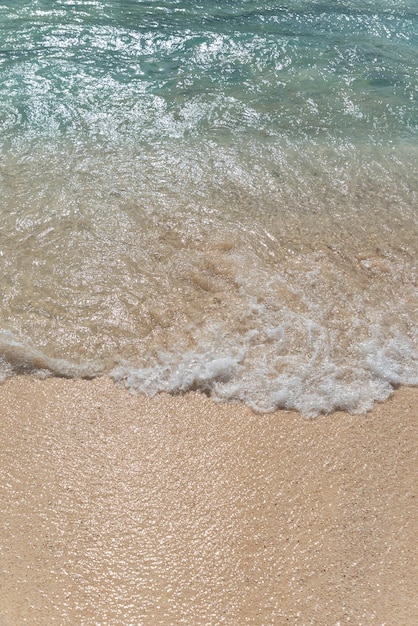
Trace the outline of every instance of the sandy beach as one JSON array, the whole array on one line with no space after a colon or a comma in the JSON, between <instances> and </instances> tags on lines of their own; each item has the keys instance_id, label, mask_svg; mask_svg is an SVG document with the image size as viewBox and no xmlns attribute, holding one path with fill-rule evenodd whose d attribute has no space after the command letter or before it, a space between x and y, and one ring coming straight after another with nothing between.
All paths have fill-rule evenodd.
<instances>
[{"instance_id":1,"label":"sandy beach","mask_svg":"<svg viewBox=\"0 0 418 626\"><path fill-rule=\"evenodd\" d=\"M309 421L290 411L258 415L241 405L217 405L203 395L195 393L174 397L161 395L151 399L122 390L105 378L89 381L17 377L0 386L1 520L0 626L65 624L144 625L202 624L395 625L411 626L418 623L417 562L417 486L416 473L418 406L418 389L399 389L389 401L365 415L332 414Z\"/></svg>"}]
</instances>

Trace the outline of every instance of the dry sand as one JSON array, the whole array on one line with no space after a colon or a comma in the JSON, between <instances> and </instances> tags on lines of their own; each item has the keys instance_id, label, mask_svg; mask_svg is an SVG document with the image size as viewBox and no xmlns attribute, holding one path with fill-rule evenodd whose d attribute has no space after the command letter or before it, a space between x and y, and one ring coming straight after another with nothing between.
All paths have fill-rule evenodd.
<instances>
[{"instance_id":1,"label":"dry sand","mask_svg":"<svg viewBox=\"0 0 418 626\"><path fill-rule=\"evenodd\" d=\"M368 415L356 416L340 413L307 421L291 411L259 416L240 405L218 406L202 395L135 397L103 378L91 382L21 378L12 379L0 387L1 512L0 625L42 624L201 625L339 624L412 626L418 624L417 542L418 530L416 458L417 451L418 389L402 389Z\"/></svg>"}]
</instances>

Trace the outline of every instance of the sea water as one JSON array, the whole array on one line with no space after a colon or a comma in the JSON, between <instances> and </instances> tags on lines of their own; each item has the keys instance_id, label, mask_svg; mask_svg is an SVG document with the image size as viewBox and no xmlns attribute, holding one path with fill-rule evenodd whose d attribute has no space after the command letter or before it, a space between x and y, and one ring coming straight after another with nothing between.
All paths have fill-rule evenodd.
<instances>
[{"instance_id":1,"label":"sea water","mask_svg":"<svg viewBox=\"0 0 418 626\"><path fill-rule=\"evenodd\" d=\"M338 409L364 411L388 397L397 385L418 385L417 278L418 192L418 6L415 0L204 0L18 0L0 2L0 330L1 378L20 373L77 377L109 375L116 381L149 394L200 390L218 401L242 401L260 412L293 407L307 417Z\"/></svg>"}]
</instances>

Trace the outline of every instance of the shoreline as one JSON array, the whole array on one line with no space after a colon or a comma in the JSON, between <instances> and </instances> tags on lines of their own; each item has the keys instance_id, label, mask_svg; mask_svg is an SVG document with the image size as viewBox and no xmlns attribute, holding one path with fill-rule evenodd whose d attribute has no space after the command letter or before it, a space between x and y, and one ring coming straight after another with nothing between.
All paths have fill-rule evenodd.
<instances>
[{"instance_id":1,"label":"shoreline","mask_svg":"<svg viewBox=\"0 0 418 626\"><path fill-rule=\"evenodd\" d=\"M217 404L202 394L134 396L105 377L90 381L55 379L38 380L18 375L0 386L1 462L0 518L1 522L0 626L42 624L301 624L412 625L418 622L418 600L415 583L418 576L416 538L418 530L416 470L418 434L418 388L400 388L390 399L363 416L338 412L307 421L291 410L257 415L242 404Z\"/></svg>"}]
</instances>

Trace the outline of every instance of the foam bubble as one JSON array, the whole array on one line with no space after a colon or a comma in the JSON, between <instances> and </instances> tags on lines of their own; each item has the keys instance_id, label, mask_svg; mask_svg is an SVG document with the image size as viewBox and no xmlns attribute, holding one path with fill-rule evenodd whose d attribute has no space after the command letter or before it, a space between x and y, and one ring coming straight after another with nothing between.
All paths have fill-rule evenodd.
<instances>
[{"instance_id":1,"label":"foam bubble","mask_svg":"<svg viewBox=\"0 0 418 626\"><path fill-rule=\"evenodd\" d=\"M286 349L283 339L286 333L285 328L275 329L274 336L279 338L278 350L271 340L272 335L269 328L264 340L261 333L253 333L229 343L224 336L219 343L217 352L213 353L213 344L185 354L162 352L151 366L140 368L126 362L109 373L116 382L122 382L126 387L151 395L161 392L182 393L192 390L200 390L219 402L243 402L258 412L268 412L280 408L297 410L305 417L312 417L337 410L359 413L371 410L374 401L385 401L399 384L418 385L418 354L411 341L404 337L385 338L381 328L375 328L372 339L351 348L345 359L339 353L333 359L327 331L308 321L306 327L306 337L313 339L312 326L315 330L314 346L309 359L304 352L296 354ZM353 361L353 354L357 351L357 360Z\"/></svg>"}]
</instances>

